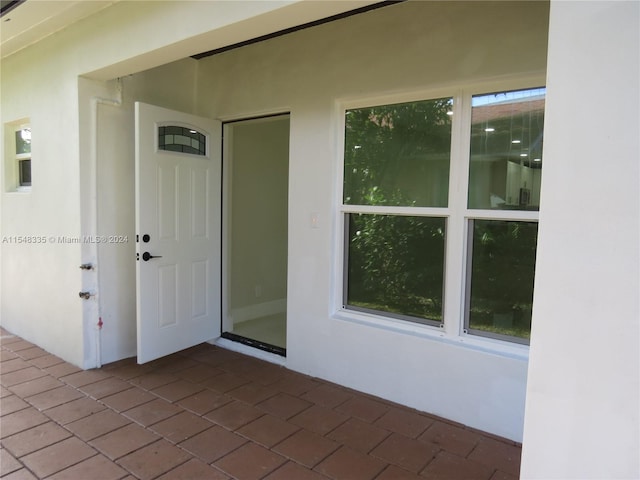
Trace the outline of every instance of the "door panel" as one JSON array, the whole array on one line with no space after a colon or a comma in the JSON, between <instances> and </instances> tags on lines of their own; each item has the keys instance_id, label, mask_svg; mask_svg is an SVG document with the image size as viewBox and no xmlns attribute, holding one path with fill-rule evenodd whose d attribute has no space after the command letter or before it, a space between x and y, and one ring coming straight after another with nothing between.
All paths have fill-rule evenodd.
<instances>
[{"instance_id":1,"label":"door panel","mask_svg":"<svg viewBox=\"0 0 640 480\"><path fill-rule=\"evenodd\" d=\"M194 116L142 103L136 101L136 229L139 239L137 246L137 337L138 363L143 363L218 337L220 330L220 283L221 195L220 122L213 120ZM159 128L172 133L159 138ZM166 149L183 149L182 145L186 145L185 152ZM206 149L201 147L206 140Z\"/></svg>"}]
</instances>

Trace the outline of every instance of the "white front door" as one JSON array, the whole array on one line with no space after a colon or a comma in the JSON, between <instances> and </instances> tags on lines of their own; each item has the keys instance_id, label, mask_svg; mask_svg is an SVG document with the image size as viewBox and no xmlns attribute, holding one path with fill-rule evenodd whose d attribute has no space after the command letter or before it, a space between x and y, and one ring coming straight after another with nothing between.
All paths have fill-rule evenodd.
<instances>
[{"instance_id":1,"label":"white front door","mask_svg":"<svg viewBox=\"0 0 640 480\"><path fill-rule=\"evenodd\" d=\"M141 103L136 101L136 152L137 312L137 349L138 363L143 363L218 337L220 333L221 271L221 129L220 122Z\"/></svg>"}]
</instances>

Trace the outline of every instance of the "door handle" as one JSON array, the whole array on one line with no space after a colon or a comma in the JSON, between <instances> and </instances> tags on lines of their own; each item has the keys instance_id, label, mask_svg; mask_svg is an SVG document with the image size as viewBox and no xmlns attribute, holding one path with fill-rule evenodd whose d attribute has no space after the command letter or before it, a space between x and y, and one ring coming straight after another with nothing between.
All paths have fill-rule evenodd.
<instances>
[{"instance_id":1,"label":"door handle","mask_svg":"<svg viewBox=\"0 0 640 480\"><path fill-rule=\"evenodd\" d=\"M152 255L148 252L144 252L142 255L142 259L145 261L147 261L154 258L162 258L162 256L156 256Z\"/></svg>"}]
</instances>

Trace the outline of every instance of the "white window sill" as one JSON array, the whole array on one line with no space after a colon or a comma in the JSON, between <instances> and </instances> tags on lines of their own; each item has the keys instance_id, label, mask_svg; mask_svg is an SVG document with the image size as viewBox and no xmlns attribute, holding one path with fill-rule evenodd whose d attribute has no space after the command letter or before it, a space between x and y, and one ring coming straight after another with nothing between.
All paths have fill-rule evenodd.
<instances>
[{"instance_id":1,"label":"white window sill","mask_svg":"<svg viewBox=\"0 0 640 480\"><path fill-rule=\"evenodd\" d=\"M448 344L514 359L528 361L529 355L529 346L521 344L463 333L456 335L447 333L444 328L416 323L360 312L344 309L340 309L332 315L333 320L350 322L360 325L423 338Z\"/></svg>"}]
</instances>

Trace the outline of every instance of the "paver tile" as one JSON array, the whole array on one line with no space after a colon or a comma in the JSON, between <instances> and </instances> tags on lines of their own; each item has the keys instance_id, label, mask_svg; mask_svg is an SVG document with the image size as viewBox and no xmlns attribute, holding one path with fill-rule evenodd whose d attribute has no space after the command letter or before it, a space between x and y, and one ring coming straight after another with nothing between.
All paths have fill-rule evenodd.
<instances>
[{"instance_id":1,"label":"paver tile","mask_svg":"<svg viewBox=\"0 0 640 480\"><path fill-rule=\"evenodd\" d=\"M111 375L102 370L87 370L81 371L67 375L61 378L62 381L69 385L76 387L80 387L103 380L110 377Z\"/></svg>"},{"instance_id":2,"label":"paver tile","mask_svg":"<svg viewBox=\"0 0 640 480\"><path fill-rule=\"evenodd\" d=\"M393 407L381 417L373 423L382 428L396 432L409 437L415 438L425 431L428 427L434 423L433 419L420 414L416 412Z\"/></svg>"},{"instance_id":3,"label":"paver tile","mask_svg":"<svg viewBox=\"0 0 640 480\"><path fill-rule=\"evenodd\" d=\"M17 352L31 348L35 347L37 346L33 344L18 337L15 337L19 339L15 340L11 340L7 346L11 351Z\"/></svg>"},{"instance_id":4,"label":"paver tile","mask_svg":"<svg viewBox=\"0 0 640 480\"><path fill-rule=\"evenodd\" d=\"M424 433L419 436L419 440L431 443L437 445L442 449L460 456L465 457L474 449L481 438L478 434L469 430L439 421L435 421Z\"/></svg>"},{"instance_id":5,"label":"paver tile","mask_svg":"<svg viewBox=\"0 0 640 480\"><path fill-rule=\"evenodd\" d=\"M64 386L64 383L49 375L45 375L35 379L9 387L11 391L23 398L29 397L36 394L48 391L52 389Z\"/></svg>"},{"instance_id":6,"label":"paver tile","mask_svg":"<svg viewBox=\"0 0 640 480\"><path fill-rule=\"evenodd\" d=\"M124 412L124 415L134 421L144 426L149 426L171 417L183 411L178 407L162 399L157 399L152 401L130 409Z\"/></svg>"},{"instance_id":7,"label":"paver tile","mask_svg":"<svg viewBox=\"0 0 640 480\"><path fill-rule=\"evenodd\" d=\"M339 426L326 436L332 439L362 453L367 453L382 442L387 437L392 433L381 428L363 421L356 418L351 418L346 422Z\"/></svg>"},{"instance_id":8,"label":"paver tile","mask_svg":"<svg viewBox=\"0 0 640 480\"><path fill-rule=\"evenodd\" d=\"M32 366L31 364L23 359L16 356L16 357L12 359L7 361L3 361L0 366L0 374L5 375L12 372L27 368Z\"/></svg>"},{"instance_id":9,"label":"paver tile","mask_svg":"<svg viewBox=\"0 0 640 480\"><path fill-rule=\"evenodd\" d=\"M57 473L46 480L118 480L123 478L127 472L122 468L102 455L96 455Z\"/></svg>"},{"instance_id":10,"label":"paver tile","mask_svg":"<svg viewBox=\"0 0 640 480\"><path fill-rule=\"evenodd\" d=\"M179 443L211 427L212 423L205 419L186 411L157 423L149 428L171 442L175 443Z\"/></svg>"},{"instance_id":11,"label":"paver tile","mask_svg":"<svg viewBox=\"0 0 640 480\"><path fill-rule=\"evenodd\" d=\"M348 420L348 416L321 406L315 405L288 420L297 425L322 435L326 434Z\"/></svg>"},{"instance_id":12,"label":"paver tile","mask_svg":"<svg viewBox=\"0 0 640 480\"><path fill-rule=\"evenodd\" d=\"M393 433L374 449L370 454L387 462L417 473L421 471L435 456L439 452L440 448L396 433Z\"/></svg>"},{"instance_id":13,"label":"paver tile","mask_svg":"<svg viewBox=\"0 0 640 480\"><path fill-rule=\"evenodd\" d=\"M18 352L18 355L22 358L26 360L36 359L36 358L45 356L50 354L44 350L39 347L35 346L27 349L23 349Z\"/></svg>"},{"instance_id":14,"label":"paver tile","mask_svg":"<svg viewBox=\"0 0 640 480\"><path fill-rule=\"evenodd\" d=\"M44 413L50 418L62 425L78 420L98 412L105 410L105 406L97 401L87 397L83 397L47 410Z\"/></svg>"},{"instance_id":15,"label":"paver tile","mask_svg":"<svg viewBox=\"0 0 640 480\"><path fill-rule=\"evenodd\" d=\"M180 406L199 415L203 415L233 401L233 399L223 394L218 393L211 390L206 389L193 395L182 399L176 403Z\"/></svg>"},{"instance_id":16,"label":"paver tile","mask_svg":"<svg viewBox=\"0 0 640 480\"><path fill-rule=\"evenodd\" d=\"M3 448L4 449L0 449L0 477L3 478L12 472L19 470L24 467L10 452Z\"/></svg>"},{"instance_id":17,"label":"paver tile","mask_svg":"<svg viewBox=\"0 0 640 480\"><path fill-rule=\"evenodd\" d=\"M271 449L307 467L312 468L340 447L338 443L309 431L305 430L300 431L289 437L279 444Z\"/></svg>"},{"instance_id":18,"label":"paver tile","mask_svg":"<svg viewBox=\"0 0 640 480\"><path fill-rule=\"evenodd\" d=\"M265 480L327 480L327 477L308 469L294 462L289 461L267 476L266 475Z\"/></svg>"},{"instance_id":19,"label":"paver tile","mask_svg":"<svg viewBox=\"0 0 640 480\"><path fill-rule=\"evenodd\" d=\"M194 458L168 472L157 479L158 480L228 480L231 478L217 469L199 460Z\"/></svg>"},{"instance_id":20,"label":"paver tile","mask_svg":"<svg viewBox=\"0 0 640 480\"><path fill-rule=\"evenodd\" d=\"M26 467L21 469L13 472L6 476L1 477L4 480L38 480Z\"/></svg>"},{"instance_id":21,"label":"paver tile","mask_svg":"<svg viewBox=\"0 0 640 480\"><path fill-rule=\"evenodd\" d=\"M342 447L315 467L315 470L332 478L340 479L359 480L370 480L376 477L388 464L378 459L355 451L346 447Z\"/></svg>"},{"instance_id":22,"label":"paver tile","mask_svg":"<svg viewBox=\"0 0 640 480\"><path fill-rule=\"evenodd\" d=\"M43 478L58 472L70 466L95 455L96 451L76 437L72 437L37 451L26 456L21 459L26 466L39 477Z\"/></svg>"},{"instance_id":23,"label":"paver tile","mask_svg":"<svg viewBox=\"0 0 640 480\"><path fill-rule=\"evenodd\" d=\"M0 352L0 362L3 362L8 361L12 359L19 358L17 354L11 351L3 349L1 349Z\"/></svg>"},{"instance_id":24,"label":"paver tile","mask_svg":"<svg viewBox=\"0 0 640 480\"><path fill-rule=\"evenodd\" d=\"M219 426L214 426L200 433L181 443L180 447L190 452L207 463L215 461L246 443L246 439Z\"/></svg>"},{"instance_id":25,"label":"paver tile","mask_svg":"<svg viewBox=\"0 0 640 480\"><path fill-rule=\"evenodd\" d=\"M31 359L29 360L32 365L42 369L57 365L64 363L65 362L61 358L51 354L46 354L46 355Z\"/></svg>"},{"instance_id":26,"label":"paver tile","mask_svg":"<svg viewBox=\"0 0 640 480\"><path fill-rule=\"evenodd\" d=\"M367 422L373 422L386 413L390 409L387 405L369 398L360 396L356 396L336 407L336 411L340 412L344 414L358 418Z\"/></svg>"},{"instance_id":27,"label":"paver tile","mask_svg":"<svg viewBox=\"0 0 640 480\"><path fill-rule=\"evenodd\" d=\"M389 465L375 480L424 480L429 477L421 476L415 473L401 468L394 465Z\"/></svg>"},{"instance_id":28,"label":"paver tile","mask_svg":"<svg viewBox=\"0 0 640 480\"><path fill-rule=\"evenodd\" d=\"M49 422L37 426L3 439L3 446L17 457L21 457L70 437L71 433L53 422Z\"/></svg>"},{"instance_id":29,"label":"paver tile","mask_svg":"<svg viewBox=\"0 0 640 480\"><path fill-rule=\"evenodd\" d=\"M5 438L25 430L47 422L49 419L33 407L29 407L7 415L0 417L0 437L4 439Z\"/></svg>"},{"instance_id":30,"label":"paver tile","mask_svg":"<svg viewBox=\"0 0 640 480\"><path fill-rule=\"evenodd\" d=\"M164 440L160 440L154 443L136 451L118 460L117 463L130 472L142 480L149 480L157 477L175 468L190 459L190 454L179 448Z\"/></svg>"},{"instance_id":31,"label":"paver tile","mask_svg":"<svg viewBox=\"0 0 640 480\"><path fill-rule=\"evenodd\" d=\"M9 396L3 397L0 406L0 416L6 415L23 409L28 407L29 404L16 395L7 395Z\"/></svg>"},{"instance_id":32,"label":"paver tile","mask_svg":"<svg viewBox=\"0 0 640 480\"><path fill-rule=\"evenodd\" d=\"M46 375L46 372L34 367L31 366L0 375L0 383L6 387L10 387L16 385L41 377Z\"/></svg>"},{"instance_id":33,"label":"paver tile","mask_svg":"<svg viewBox=\"0 0 640 480\"><path fill-rule=\"evenodd\" d=\"M118 378L110 377L81 387L80 390L91 397L96 399L100 399L128 389L132 386L130 384Z\"/></svg>"},{"instance_id":34,"label":"paver tile","mask_svg":"<svg viewBox=\"0 0 640 480\"><path fill-rule=\"evenodd\" d=\"M432 480L489 480L495 470L491 467L487 466L473 460L470 460L442 450L427 466L420 474Z\"/></svg>"},{"instance_id":35,"label":"paver tile","mask_svg":"<svg viewBox=\"0 0 640 480\"><path fill-rule=\"evenodd\" d=\"M259 480L286 462L285 458L267 449L253 443L248 443L215 462L216 466L238 480Z\"/></svg>"},{"instance_id":36,"label":"paver tile","mask_svg":"<svg viewBox=\"0 0 640 480\"><path fill-rule=\"evenodd\" d=\"M67 424L66 428L73 432L75 435L85 441L88 441L110 432L130 423L130 420L108 409L90 415L83 418Z\"/></svg>"},{"instance_id":37,"label":"paver tile","mask_svg":"<svg viewBox=\"0 0 640 480\"><path fill-rule=\"evenodd\" d=\"M83 371L81 369L75 366L65 362L66 363L57 364L43 369L47 374L58 379L76 373Z\"/></svg>"},{"instance_id":38,"label":"paver tile","mask_svg":"<svg viewBox=\"0 0 640 480\"><path fill-rule=\"evenodd\" d=\"M478 443L475 449L469 454L467 458L512 475L519 476L520 470L520 464L521 448L516 446L487 437L483 437Z\"/></svg>"},{"instance_id":39,"label":"paver tile","mask_svg":"<svg viewBox=\"0 0 640 480\"><path fill-rule=\"evenodd\" d=\"M271 387L262 385L254 381L241 386L227 392L228 395L236 399L252 405L259 403L277 394L279 392Z\"/></svg>"},{"instance_id":40,"label":"paver tile","mask_svg":"<svg viewBox=\"0 0 640 480\"><path fill-rule=\"evenodd\" d=\"M40 410L44 410L58 406L83 397L83 394L75 389L67 386L62 386L26 398L25 400Z\"/></svg>"},{"instance_id":41,"label":"paver tile","mask_svg":"<svg viewBox=\"0 0 640 480\"><path fill-rule=\"evenodd\" d=\"M256 442L269 448L275 445L299 430L299 427L284 421L276 417L269 415L265 415L261 417L237 430L238 433Z\"/></svg>"},{"instance_id":42,"label":"paver tile","mask_svg":"<svg viewBox=\"0 0 640 480\"><path fill-rule=\"evenodd\" d=\"M337 386L326 384L320 384L320 385L302 395L301 398L302 398L318 405L330 408L333 408L345 402L353 397L354 395Z\"/></svg>"},{"instance_id":43,"label":"paver tile","mask_svg":"<svg viewBox=\"0 0 640 480\"><path fill-rule=\"evenodd\" d=\"M265 414L256 408L239 401L234 401L212 411L205 415L206 418L222 426L231 430L235 430L247 424Z\"/></svg>"},{"instance_id":44,"label":"paver tile","mask_svg":"<svg viewBox=\"0 0 640 480\"><path fill-rule=\"evenodd\" d=\"M204 386L184 380L177 380L177 381L161 386L152 390L152 393L171 402L175 402L195 394L205 389Z\"/></svg>"},{"instance_id":45,"label":"paver tile","mask_svg":"<svg viewBox=\"0 0 640 480\"><path fill-rule=\"evenodd\" d=\"M279 380L275 382L272 386L280 391L293 396L300 396L316 388L321 384L319 381L295 372L287 371L286 370Z\"/></svg>"},{"instance_id":46,"label":"paver tile","mask_svg":"<svg viewBox=\"0 0 640 480\"><path fill-rule=\"evenodd\" d=\"M137 364L133 359L128 359L106 366L104 370L115 377L125 380L129 380L140 376L153 370L153 367L147 364L141 365Z\"/></svg>"},{"instance_id":47,"label":"paver tile","mask_svg":"<svg viewBox=\"0 0 640 480\"><path fill-rule=\"evenodd\" d=\"M160 437L152 432L136 424L130 424L108 433L89 442L91 445L112 460L119 458L160 439Z\"/></svg>"},{"instance_id":48,"label":"paver tile","mask_svg":"<svg viewBox=\"0 0 640 480\"><path fill-rule=\"evenodd\" d=\"M174 373L178 378L196 383L200 383L211 379L218 375L225 373L225 371L219 368L199 363L191 367Z\"/></svg>"},{"instance_id":49,"label":"paver tile","mask_svg":"<svg viewBox=\"0 0 640 480\"><path fill-rule=\"evenodd\" d=\"M100 399L101 402L118 412L125 411L146 403L156 399L157 397L142 389L135 387L133 387Z\"/></svg>"},{"instance_id":50,"label":"paver tile","mask_svg":"<svg viewBox=\"0 0 640 480\"><path fill-rule=\"evenodd\" d=\"M129 381L130 384L135 385L146 390L152 390L164 385L174 382L178 379L176 376L169 374L161 374L151 371L131 379Z\"/></svg>"},{"instance_id":51,"label":"paver tile","mask_svg":"<svg viewBox=\"0 0 640 480\"><path fill-rule=\"evenodd\" d=\"M288 419L300 413L314 405L313 403L307 401L285 393L280 393L259 403L256 406L266 412L283 419Z\"/></svg>"},{"instance_id":52,"label":"paver tile","mask_svg":"<svg viewBox=\"0 0 640 480\"><path fill-rule=\"evenodd\" d=\"M220 393L225 393L242 385L249 383L251 380L243 376L237 374L225 372L208 380L204 381L204 386Z\"/></svg>"}]
</instances>

